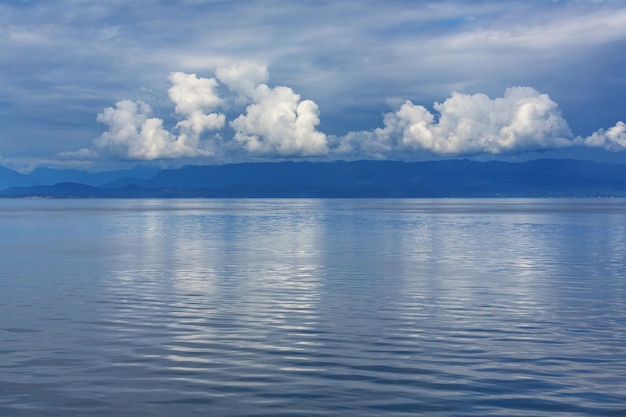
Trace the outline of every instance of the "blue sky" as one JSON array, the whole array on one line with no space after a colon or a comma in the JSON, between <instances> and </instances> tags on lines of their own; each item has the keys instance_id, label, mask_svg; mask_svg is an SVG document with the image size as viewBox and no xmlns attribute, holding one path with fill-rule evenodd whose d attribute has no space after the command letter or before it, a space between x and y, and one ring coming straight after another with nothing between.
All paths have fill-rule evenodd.
<instances>
[{"instance_id":1,"label":"blue sky","mask_svg":"<svg viewBox=\"0 0 626 417\"><path fill-rule=\"evenodd\" d=\"M372 0L352 1L148 0L133 2L118 0L0 0L0 165L26 171L38 166L104 168L150 163L172 165L294 159L413 159L464 158L516 160L546 157L569 157L626 162L626 0L520 1L422 1Z\"/></svg>"}]
</instances>

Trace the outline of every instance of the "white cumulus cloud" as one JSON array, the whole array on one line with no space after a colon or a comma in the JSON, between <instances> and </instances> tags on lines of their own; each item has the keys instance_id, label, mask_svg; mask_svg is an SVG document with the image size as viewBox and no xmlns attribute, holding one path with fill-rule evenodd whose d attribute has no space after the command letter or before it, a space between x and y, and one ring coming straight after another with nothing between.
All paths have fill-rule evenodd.
<instances>
[{"instance_id":1,"label":"white cumulus cloud","mask_svg":"<svg viewBox=\"0 0 626 417\"><path fill-rule=\"evenodd\" d=\"M170 74L169 79L172 85L168 91L170 99L175 105L175 113L180 118L172 132L164 128L163 119L150 117L152 111L149 105L141 101L124 100L117 102L115 108L109 107L97 116L97 120L108 126L109 130L101 135L96 141L96 145L103 151L123 158L148 160L187 157L208 156L213 154L213 144L200 138L204 132L221 129L225 124L225 115L218 113L208 113L223 102L216 92L217 83L216 79L198 78L195 74L175 73Z\"/></svg>"},{"instance_id":2,"label":"white cumulus cloud","mask_svg":"<svg viewBox=\"0 0 626 417\"><path fill-rule=\"evenodd\" d=\"M243 64L226 67L217 68L216 74L219 80L226 85L233 91L239 95L240 102L249 102L256 94L258 85L265 84L269 81L269 74L267 67L250 63L243 63Z\"/></svg>"},{"instance_id":3,"label":"white cumulus cloud","mask_svg":"<svg viewBox=\"0 0 626 417\"><path fill-rule=\"evenodd\" d=\"M235 131L234 140L250 153L264 155L301 156L316 156L328 153L326 135L315 128L320 123L318 105L310 100L304 100L290 88L285 86L269 87L265 82L270 78L265 66L241 65L233 67L218 69L217 74L219 79L233 91L250 102L245 111L229 124Z\"/></svg>"},{"instance_id":4,"label":"white cumulus cloud","mask_svg":"<svg viewBox=\"0 0 626 417\"><path fill-rule=\"evenodd\" d=\"M318 130L320 110L314 101L301 98L292 88L285 86L268 86L269 72L265 66L246 63L240 65L218 68L214 78L204 78L181 72L170 73L171 86L168 91L178 122L170 129L165 128L163 119L153 117L151 107L142 101L121 100L98 115L97 120L109 127L96 141L97 148L101 153L128 159L166 159L186 157L229 156L239 160L247 157L318 157L400 159L433 156L469 156L481 154L497 155L578 146L601 147L611 151L626 150L626 125L620 121L612 128L599 130L587 138L574 137L556 102L547 95L529 87L514 87L506 89L502 97L492 98L484 94L454 93L442 102L434 102L432 110L406 99L395 111L384 114L382 127L367 131L350 132L343 136L329 136ZM232 116L228 123L220 108L228 108ZM233 129L224 134L218 132L226 127ZM79 156L89 155L86 149Z\"/></svg>"},{"instance_id":5,"label":"white cumulus cloud","mask_svg":"<svg viewBox=\"0 0 626 417\"><path fill-rule=\"evenodd\" d=\"M173 139L168 131L163 129L163 120L149 117L152 111L149 105L141 101L122 100L116 103L116 108L109 107L97 116L97 120L108 126L109 130L101 135L95 142L98 147L110 154L131 159L155 159L159 157L167 146Z\"/></svg>"},{"instance_id":6,"label":"white cumulus cloud","mask_svg":"<svg viewBox=\"0 0 626 417\"><path fill-rule=\"evenodd\" d=\"M617 151L623 151L626 147L626 124L620 120L616 125L608 129L601 129L595 132L584 140L584 144L591 147L601 147L607 150L616 152Z\"/></svg>"},{"instance_id":7,"label":"white cumulus cloud","mask_svg":"<svg viewBox=\"0 0 626 417\"><path fill-rule=\"evenodd\" d=\"M503 97L492 99L482 93L472 95L456 93L443 102L434 104L435 115L424 107L408 101L404 102L396 112L384 114L384 127L368 132L354 132L346 136L345 141L338 148L344 152L360 149L375 155L385 152L405 150L438 155L470 155L482 153L492 154L563 147L572 145L571 132L556 103L547 94L542 94L530 87L514 87L506 90Z\"/></svg>"},{"instance_id":8,"label":"white cumulus cloud","mask_svg":"<svg viewBox=\"0 0 626 417\"><path fill-rule=\"evenodd\" d=\"M105 153L126 159L149 160L199 156L212 154L211 148L200 142L196 135L187 135L183 133L176 136L164 128L162 119L149 117L151 113L151 107L142 101L123 100L116 103L115 109L111 106L98 115L97 120L108 126L109 130L101 135L96 141L97 147Z\"/></svg>"},{"instance_id":9,"label":"white cumulus cloud","mask_svg":"<svg viewBox=\"0 0 626 417\"><path fill-rule=\"evenodd\" d=\"M300 100L300 96L287 87L281 87L270 88L263 84L257 87L254 103L248 106L245 113L236 118L230 124L235 131L234 139L244 147L248 152L259 154L275 154L289 156L307 156L322 155L327 153L326 135L316 130L319 120L319 113L318 106L311 100Z\"/></svg>"},{"instance_id":10,"label":"white cumulus cloud","mask_svg":"<svg viewBox=\"0 0 626 417\"><path fill-rule=\"evenodd\" d=\"M167 92L175 108L175 114L179 120L172 129L167 130L162 119L151 117L152 110L149 105L141 101L122 100L98 115L97 120L109 127L96 141L97 147L105 153L128 159L169 159L183 157L211 156L220 151L241 151L258 156L318 156L328 153L326 135L315 128L320 123L318 105L310 100L304 100L290 88L283 86L271 87L266 84L270 77L266 67L252 64L244 64L236 66L219 68L216 72L217 78L203 78L181 72L170 73L169 80L172 85ZM226 124L226 115L215 111L227 103L217 92L220 81L234 94L230 102L243 107L247 105L244 112L229 123L234 132L231 141L202 138L206 132L221 130Z\"/></svg>"},{"instance_id":11,"label":"white cumulus cloud","mask_svg":"<svg viewBox=\"0 0 626 417\"><path fill-rule=\"evenodd\" d=\"M175 112L182 115L188 115L198 111L204 111L213 109L219 106L223 102L216 92L217 82L214 78L199 78L194 74L188 74L181 72L175 72L170 74L169 79L172 84L168 91L169 98L175 105Z\"/></svg>"}]
</instances>

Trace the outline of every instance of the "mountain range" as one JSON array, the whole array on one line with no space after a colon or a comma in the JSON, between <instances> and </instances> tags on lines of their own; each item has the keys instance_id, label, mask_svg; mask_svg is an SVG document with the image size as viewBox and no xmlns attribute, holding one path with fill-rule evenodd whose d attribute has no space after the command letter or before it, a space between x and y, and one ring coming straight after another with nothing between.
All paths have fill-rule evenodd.
<instances>
[{"instance_id":1,"label":"mountain range","mask_svg":"<svg viewBox=\"0 0 626 417\"><path fill-rule=\"evenodd\" d=\"M0 166L0 197L11 198L43 197L54 198L149 198L204 197L422 197L626 197L626 164L611 164L577 160L544 159L520 163L491 161L450 160L421 162L367 161L242 163L223 165L189 166L164 170L142 167L126 170L95 172L41 168L25 175Z\"/></svg>"}]
</instances>

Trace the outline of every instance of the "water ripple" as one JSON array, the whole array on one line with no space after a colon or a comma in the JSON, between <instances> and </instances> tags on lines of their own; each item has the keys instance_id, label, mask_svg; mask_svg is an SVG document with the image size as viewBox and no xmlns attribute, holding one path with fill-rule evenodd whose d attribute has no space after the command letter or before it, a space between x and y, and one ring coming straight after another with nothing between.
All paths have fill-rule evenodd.
<instances>
[{"instance_id":1,"label":"water ripple","mask_svg":"<svg viewBox=\"0 0 626 417\"><path fill-rule=\"evenodd\" d=\"M1 247L8 260L0 278L0 415L15 416L160 416L183 415L264 416L396 416L422 414L437 416L611 416L626 415L626 393L622 380L626 372L626 213L623 202L522 201L518 206L510 201L321 200L157 201L148 202L53 203L53 207L29 210L21 201L9 224L2 223Z\"/></svg>"}]
</instances>

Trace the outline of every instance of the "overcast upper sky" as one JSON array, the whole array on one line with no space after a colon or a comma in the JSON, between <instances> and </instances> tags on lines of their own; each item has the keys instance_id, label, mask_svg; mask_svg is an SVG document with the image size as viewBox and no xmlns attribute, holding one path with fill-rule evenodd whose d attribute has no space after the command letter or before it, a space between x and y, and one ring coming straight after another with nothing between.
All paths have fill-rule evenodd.
<instances>
[{"instance_id":1,"label":"overcast upper sky","mask_svg":"<svg viewBox=\"0 0 626 417\"><path fill-rule=\"evenodd\" d=\"M292 1L264 0L141 0L0 0L0 164L23 171L37 166L110 167L155 161L169 165L308 158L327 160L379 158L413 160L444 158L520 159L559 156L626 162L626 0L425 1L373 0Z\"/></svg>"}]
</instances>

